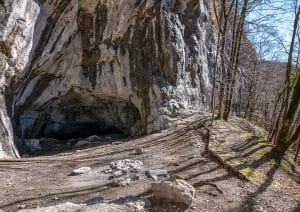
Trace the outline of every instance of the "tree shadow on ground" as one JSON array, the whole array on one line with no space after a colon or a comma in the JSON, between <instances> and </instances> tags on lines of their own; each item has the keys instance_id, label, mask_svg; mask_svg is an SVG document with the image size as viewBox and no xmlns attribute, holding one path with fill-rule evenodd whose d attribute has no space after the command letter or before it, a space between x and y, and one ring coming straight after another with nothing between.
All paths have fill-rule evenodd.
<instances>
[{"instance_id":1,"label":"tree shadow on ground","mask_svg":"<svg viewBox=\"0 0 300 212\"><path fill-rule=\"evenodd\" d=\"M256 202L256 198L261 194L262 194L271 186L273 182L272 180L275 174L280 167L281 162L282 158L273 150L272 150L256 161L254 161L251 165L250 163L250 167L257 168L264 164L265 163L273 159L274 159L276 163L274 164L268 172L268 177L265 181L260 184L256 191L251 193L246 196L243 201L238 208L234 209L237 211L252 211L256 208L254 208Z\"/></svg>"},{"instance_id":2,"label":"tree shadow on ground","mask_svg":"<svg viewBox=\"0 0 300 212\"><path fill-rule=\"evenodd\" d=\"M260 138L255 136L254 136L236 144L230 146L230 148L234 150L235 151L243 151L252 147L253 146L257 145L257 142L256 141Z\"/></svg>"},{"instance_id":3,"label":"tree shadow on ground","mask_svg":"<svg viewBox=\"0 0 300 212\"><path fill-rule=\"evenodd\" d=\"M202 180L198 182L194 183L193 184L194 187L197 188L202 187L204 185L208 185L218 182L224 181L229 179L233 177L229 175L222 175L224 176L220 176L213 178L205 180Z\"/></svg>"},{"instance_id":4,"label":"tree shadow on ground","mask_svg":"<svg viewBox=\"0 0 300 212\"><path fill-rule=\"evenodd\" d=\"M293 212L299 212L300 210L300 201L295 208L294 207Z\"/></svg>"},{"instance_id":5,"label":"tree shadow on ground","mask_svg":"<svg viewBox=\"0 0 300 212\"><path fill-rule=\"evenodd\" d=\"M108 187L113 185L110 183L107 184L99 186L89 187L86 188L69 191L64 192L50 193L45 195L39 196L31 197L24 199L15 201L4 205L0 205L0 209L6 210L6 209L11 207L14 206L26 203L37 201L41 201L41 200L49 202L53 201L53 199L57 198L61 201L62 200L66 200L70 198L78 197L94 193L104 191Z\"/></svg>"},{"instance_id":6,"label":"tree shadow on ground","mask_svg":"<svg viewBox=\"0 0 300 212\"><path fill-rule=\"evenodd\" d=\"M207 160L200 160L202 159L195 161L191 162L186 165L175 169L171 171L169 171L170 176L171 175L178 174L179 172L183 172L191 169L192 168L197 166L198 165L204 164L207 163Z\"/></svg>"}]
</instances>

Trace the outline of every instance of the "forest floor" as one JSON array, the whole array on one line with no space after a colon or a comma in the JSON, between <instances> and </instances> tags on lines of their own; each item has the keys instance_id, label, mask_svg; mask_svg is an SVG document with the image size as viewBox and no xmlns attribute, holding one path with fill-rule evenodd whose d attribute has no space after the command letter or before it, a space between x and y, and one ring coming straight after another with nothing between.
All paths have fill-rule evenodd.
<instances>
[{"instance_id":1,"label":"forest floor","mask_svg":"<svg viewBox=\"0 0 300 212\"><path fill-rule=\"evenodd\" d=\"M231 119L227 124L217 120L212 128L213 141L219 140L231 151L235 152L249 162L249 167L266 176L265 180L256 180L248 182L240 179L226 169L214 158L203 154L205 144L201 140L199 124L205 115L200 113L182 116L174 126L161 132L142 137L117 140L101 145L94 145L81 149L77 149L30 158L25 158L14 161L0 161L0 209L6 212L16 211L21 208L31 208L55 205L66 202L81 203L93 200L104 199L117 201L128 198L147 198L150 194L151 180L146 178L126 187L111 187L111 180L103 171L108 168L111 162L122 159L132 159L142 161L147 169L153 169L160 168L168 170L169 174L178 174L195 187L196 191L195 201L187 211L285 211L300 212L300 201L299 197L300 185L281 169L280 161L266 159L265 155L269 145L261 140L264 132L245 121L237 118ZM69 176L72 169L88 166L92 168L91 172L78 176ZM137 147L143 148L146 152L141 155L134 154ZM173 210L169 208L164 211L183 211L174 206ZM155 206L157 211L163 211L163 206Z\"/></svg>"}]
</instances>

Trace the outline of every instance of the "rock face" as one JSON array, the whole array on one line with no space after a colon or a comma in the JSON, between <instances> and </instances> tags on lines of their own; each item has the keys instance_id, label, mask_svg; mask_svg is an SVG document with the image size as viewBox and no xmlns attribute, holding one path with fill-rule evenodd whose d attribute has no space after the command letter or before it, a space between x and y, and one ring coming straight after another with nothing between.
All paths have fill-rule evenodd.
<instances>
[{"instance_id":1,"label":"rock face","mask_svg":"<svg viewBox=\"0 0 300 212\"><path fill-rule=\"evenodd\" d=\"M10 90L7 88L10 86L12 78L18 73L20 73L26 66L28 64L30 51L31 51L33 42L34 26L36 22L39 11L39 6L33 0L23 1L6 0L4 1L0 1L0 137L0 157L3 158L18 157L19 155L15 146L15 138L10 115L8 115L14 111L14 107L12 101L13 99Z\"/></svg>"},{"instance_id":2,"label":"rock face","mask_svg":"<svg viewBox=\"0 0 300 212\"><path fill-rule=\"evenodd\" d=\"M5 0L0 2L0 65L1 84L4 88L1 100L6 98L8 103L1 106L1 121L7 124L0 127L7 131L2 146L13 145L13 132L21 139L47 137L67 139L107 133L121 133L133 135L148 133L164 128L172 117L188 109L203 110L207 109L211 84L209 70L212 66L212 61L215 45L211 19L207 0L166 0L162 1L150 0L69 0ZM8 147L3 147L7 155L16 156ZM8 117L12 118L14 127L13 131ZM10 116L6 114L8 107Z\"/></svg>"}]
</instances>

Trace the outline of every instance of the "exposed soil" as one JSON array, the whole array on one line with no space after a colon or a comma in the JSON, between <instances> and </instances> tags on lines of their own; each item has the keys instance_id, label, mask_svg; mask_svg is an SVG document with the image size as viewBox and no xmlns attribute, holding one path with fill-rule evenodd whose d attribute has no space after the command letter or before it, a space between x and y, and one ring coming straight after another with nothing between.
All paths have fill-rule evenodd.
<instances>
[{"instance_id":1,"label":"exposed soil","mask_svg":"<svg viewBox=\"0 0 300 212\"><path fill-rule=\"evenodd\" d=\"M168 170L170 174L177 174L183 177L196 188L197 192L195 200L191 208L186 210L196 211L300 211L300 200L291 193L300 191L300 184L295 183L280 167L266 165L268 161L261 160L251 147L251 142L245 134L252 130L244 129L235 119L228 124L217 123L213 128L214 136L224 140L234 150L245 156L253 168L258 169L278 181L280 185L276 188L267 182L257 183L243 181L230 174L215 160L202 153L205 145L201 140L199 124L205 118L205 114L192 114L180 118L172 128L145 137L116 140L102 145L92 146L79 150L74 149L66 152L49 155L23 159L15 161L0 161L0 209L7 211L16 211L21 208L31 208L42 206L54 205L66 202L83 203L87 201L106 199L119 201L125 198L146 197L151 195L150 186L152 180L145 179L126 187L111 187L112 180L103 171L109 167L110 162L122 159L134 159L141 160L145 165L147 169L162 168ZM78 176L69 176L72 169L88 166L92 168L91 172ZM141 155L135 154L135 149L141 147L146 151ZM174 205L173 209L166 205L168 211L182 211ZM162 211L164 206L156 206L156 211Z\"/></svg>"}]
</instances>

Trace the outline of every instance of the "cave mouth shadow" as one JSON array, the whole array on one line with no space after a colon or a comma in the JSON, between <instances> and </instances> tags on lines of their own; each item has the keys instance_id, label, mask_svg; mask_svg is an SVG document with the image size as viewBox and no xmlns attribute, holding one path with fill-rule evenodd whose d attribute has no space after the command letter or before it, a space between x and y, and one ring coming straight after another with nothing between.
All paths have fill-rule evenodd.
<instances>
[{"instance_id":1,"label":"cave mouth shadow","mask_svg":"<svg viewBox=\"0 0 300 212\"><path fill-rule=\"evenodd\" d=\"M118 128L114 126L104 126L100 123L98 122L94 122L92 123L80 123L68 124L67 128L62 127L62 129L58 131L54 132L45 133L40 135L39 138L51 138L59 140L66 140L66 141L75 139L83 139L87 138L91 136L99 136L99 137L115 135L113 136L123 138L130 136L126 133Z\"/></svg>"},{"instance_id":2,"label":"cave mouth shadow","mask_svg":"<svg viewBox=\"0 0 300 212\"><path fill-rule=\"evenodd\" d=\"M104 100L100 101L95 99L91 102L79 100L74 94L68 96L62 101L52 107L48 107L46 110L40 111L25 110L20 113L16 122L16 127L17 135L20 140L18 147L19 151L24 154L29 155L35 154L57 152L57 153L74 148L79 148L77 143L81 141L88 143L89 146L100 145L114 142L119 140L124 141L130 136L138 135L141 128L141 115L137 107L130 102L119 100ZM80 145L80 147L85 147L85 145Z\"/></svg>"},{"instance_id":3,"label":"cave mouth shadow","mask_svg":"<svg viewBox=\"0 0 300 212\"><path fill-rule=\"evenodd\" d=\"M124 142L128 141L130 135L124 133L116 127L110 127L103 129L99 129L96 124L88 124L83 127L77 128L77 132L58 132L57 134L53 134L43 135L42 137L33 139L26 139L18 146L21 157L28 157L49 156L81 150L89 148L103 146L103 145L112 144L115 142Z\"/></svg>"}]
</instances>

